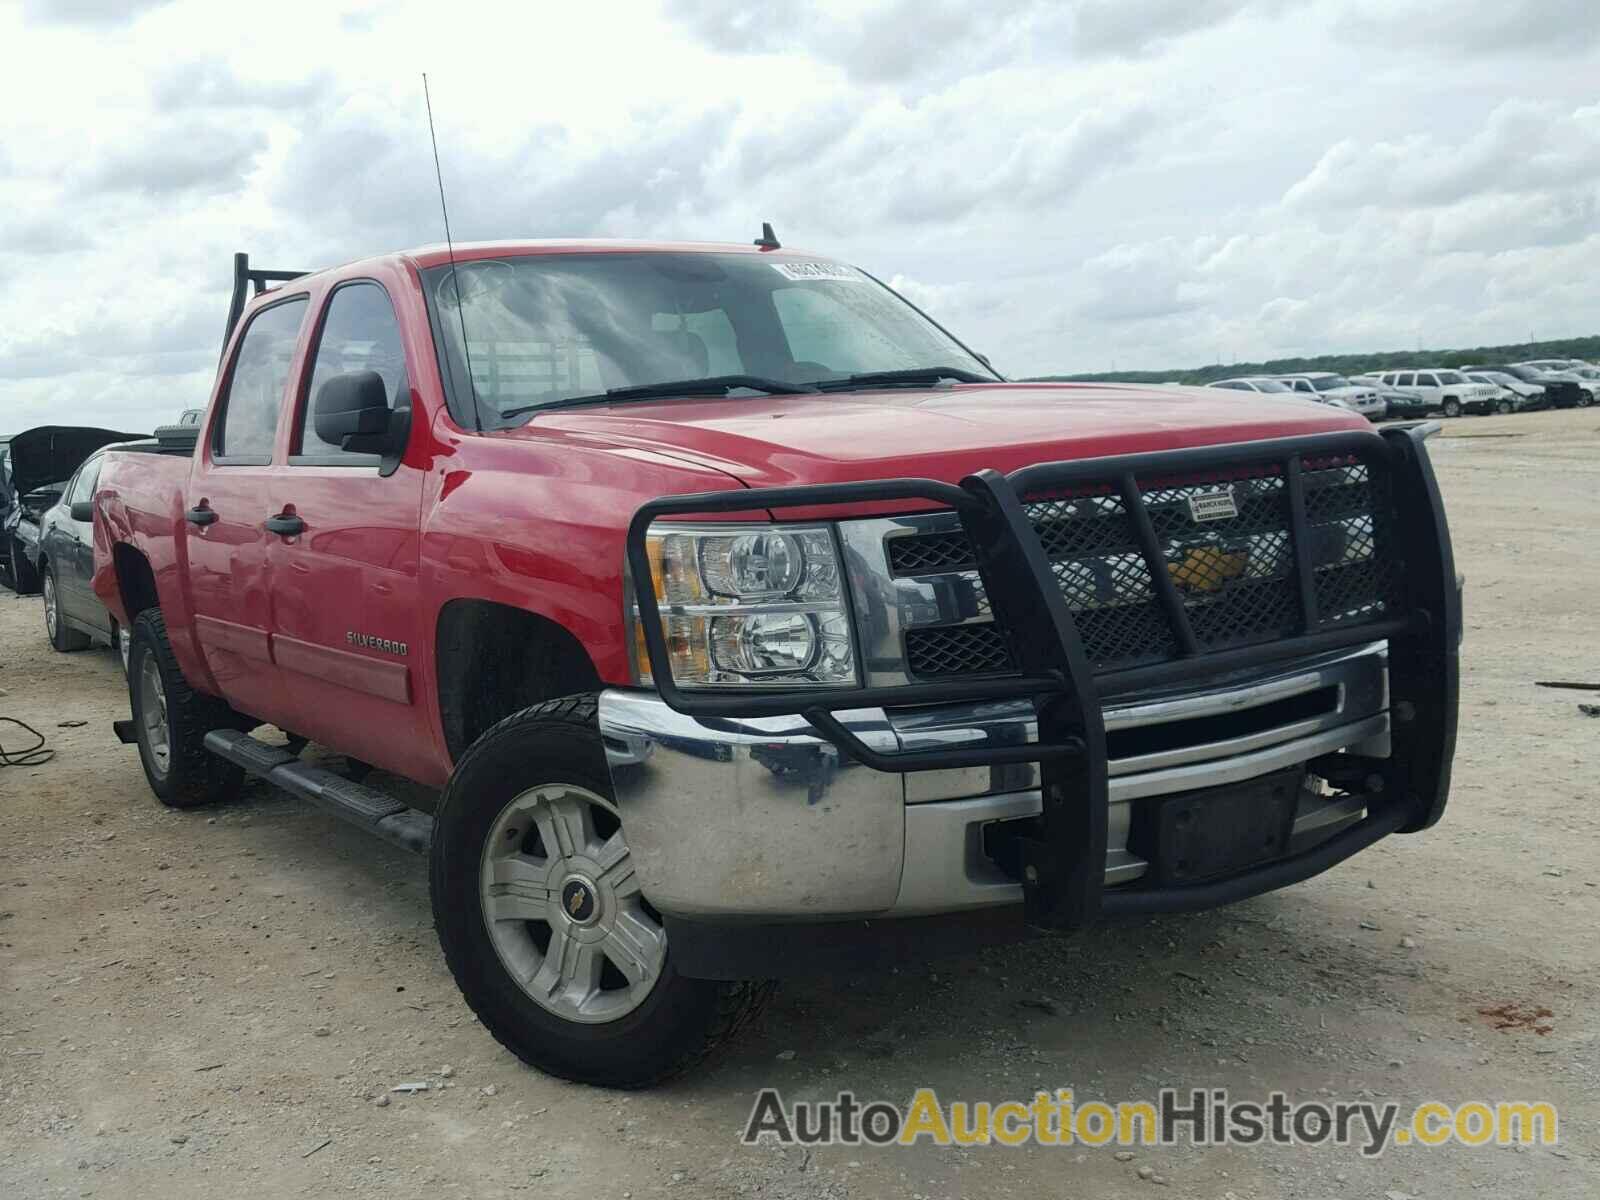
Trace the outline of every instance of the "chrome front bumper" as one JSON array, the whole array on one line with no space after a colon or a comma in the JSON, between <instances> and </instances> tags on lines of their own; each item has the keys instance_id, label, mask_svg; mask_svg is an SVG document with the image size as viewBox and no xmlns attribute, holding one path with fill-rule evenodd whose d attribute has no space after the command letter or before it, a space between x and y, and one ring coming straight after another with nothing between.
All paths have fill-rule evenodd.
<instances>
[{"instance_id":1,"label":"chrome front bumper","mask_svg":"<svg viewBox=\"0 0 1600 1200\"><path fill-rule=\"evenodd\" d=\"M797 717L697 720L675 712L651 691L609 689L599 699L600 724L624 829L645 895L662 912L681 917L797 920L930 914L1021 903L1023 890L984 853L983 826L1041 812L1037 763L903 774L876 771L851 761ZM1380 642L1261 674L1221 681L1211 688L1138 697L1106 708L1104 716L1111 751L1106 886L1137 880L1149 865L1127 848L1133 800L1234 784L1342 750L1387 758L1389 728L1386 645ZM1007 702L892 711L867 709L836 714L873 749L894 752L978 743L1018 745L1035 737L1031 704ZM1294 822L1293 849L1306 850L1362 818L1361 802L1303 790Z\"/></svg>"}]
</instances>

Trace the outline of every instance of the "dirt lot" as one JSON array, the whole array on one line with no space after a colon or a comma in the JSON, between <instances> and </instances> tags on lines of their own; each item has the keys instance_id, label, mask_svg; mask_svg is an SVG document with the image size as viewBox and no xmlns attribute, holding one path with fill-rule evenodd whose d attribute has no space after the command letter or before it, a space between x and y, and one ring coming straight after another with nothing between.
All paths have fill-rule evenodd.
<instances>
[{"instance_id":1,"label":"dirt lot","mask_svg":"<svg viewBox=\"0 0 1600 1200\"><path fill-rule=\"evenodd\" d=\"M455 991L432 934L424 865L266 787L212 812L169 813L148 793L134 755L108 729L128 703L110 651L55 655L44 641L39 600L0 594L0 712L38 725L58 753L46 766L0 770L0 1197L324 1196L328 1195L908 1197L1347 1197L1572 1196L1600 1194L1600 968L1600 722L1578 711L1600 695L1535 688L1535 679L1600 680L1594 497L1600 490L1600 414L1572 411L1455 422L1434 445L1469 586L1461 740L1452 809L1433 832L1390 839L1318 880L1217 913L1119 924L1076 939L1013 947L873 979L818 979L786 984L765 1020L712 1068L654 1093L621 1095L560 1083L520 1066L476 1025ZM1284 1088L1293 1098L1550 1099L1562 1110L1559 1149L1393 1149L1374 1162L1347 1148L1149 1148L1122 1162L1108 1149L744 1150L736 1143L756 1089L773 1083L795 1098L829 1097L842 1088L903 1103L920 1084L953 1098L1030 1098L1036 1088L1075 1087L1079 1098L1144 1099L1162 1085L1226 1087L1238 1098ZM428 1081L428 1093L376 1103L395 1083ZM1546 1010L1545 1033L1492 1014Z\"/></svg>"}]
</instances>

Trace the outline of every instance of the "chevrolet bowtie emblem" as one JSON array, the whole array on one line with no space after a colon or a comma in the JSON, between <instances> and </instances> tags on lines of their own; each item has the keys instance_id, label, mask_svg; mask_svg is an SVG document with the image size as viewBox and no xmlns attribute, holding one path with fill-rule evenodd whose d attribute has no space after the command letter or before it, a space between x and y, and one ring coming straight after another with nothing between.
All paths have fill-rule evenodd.
<instances>
[{"instance_id":1,"label":"chevrolet bowtie emblem","mask_svg":"<svg viewBox=\"0 0 1600 1200\"><path fill-rule=\"evenodd\" d=\"M568 899L568 907L570 915L577 916L584 907L586 897L584 892L580 890L573 890Z\"/></svg>"},{"instance_id":2,"label":"chevrolet bowtie emblem","mask_svg":"<svg viewBox=\"0 0 1600 1200\"><path fill-rule=\"evenodd\" d=\"M1240 577L1249 567L1249 555L1247 551L1228 551L1214 546L1203 546L1188 549L1182 562L1168 562L1167 567L1174 584L1184 591L1210 593L1219 591L1227 581Z\"/></svg>"}]
</instances>

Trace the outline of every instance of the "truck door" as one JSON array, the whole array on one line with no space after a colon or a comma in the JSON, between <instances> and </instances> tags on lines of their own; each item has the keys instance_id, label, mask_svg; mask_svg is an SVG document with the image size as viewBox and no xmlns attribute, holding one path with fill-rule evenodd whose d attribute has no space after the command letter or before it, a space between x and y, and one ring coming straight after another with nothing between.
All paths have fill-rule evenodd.
<instances>
[{"instance_id":1,"label":"truck door","mask_svg":"<svg viewBox=\"0 0 1600 1200\"><path fill-rule=\"evenodd\" d=\"M270 485L277 434L309 299L300 294L255 312L239 341L218 394L209 434L197 448L194 467L184 499L190 586L198 641L222 694L237 710L276 724L285 713L284 695L269 647L270 607L268 544L274 537L264 524L275 513Z\"/></svg>"},{"instance_id":2,"label":"truck door","mask_svg":"<svg viewBox=\"0 0 1600 1200\"><path fill-rule=\"evenodd\" d=\"M402 462L390 475L381 473L378 455L353 452L318 436L313 408L320 388L338 375L371 371L382 377L391 407L410 404L411 378L401 333L388 292L375 280L355 280L334 288L322 308L292 412L287 465L273 477L274 510L299 522L299 533L272 538L269 549L274 654L300 732L342 753L379 761L404 774L425 775L434 759L433 738L418 687L416 661L430 635L418 600L419 530L423 472Z\"/></svg>"}]
</instances>

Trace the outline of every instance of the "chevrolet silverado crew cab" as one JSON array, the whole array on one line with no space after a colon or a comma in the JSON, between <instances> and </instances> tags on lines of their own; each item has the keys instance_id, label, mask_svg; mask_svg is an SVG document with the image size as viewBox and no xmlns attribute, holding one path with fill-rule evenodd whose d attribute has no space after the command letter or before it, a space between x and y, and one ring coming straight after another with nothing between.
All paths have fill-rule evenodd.
<instances>
[{"instance_id":1,"label":"chevrolet silverado crew cab","mask_svg":"<svg viewBox=\"0 0 1600 1200\"><path fill-rule=\"evenodd\" d=\"M759 1008L775 977L1079 928L1102 918L1209 908L1304 880L1392 833L1425 830L1445 808L1455 736L1460 593L1422 424L1375 429L1353 412L1204 389L1008 383L942 327L859 268L763 240L755 246L508 242L423 249L300 276L235 264L235 303L214 391L191 456L107 451L94 501L96 592L129 630L131 719L116 723L161 801L181 808L231 796L248 771L431 858L432 909L448 966L485 1027L523 1060L573 1080L641 1087L691 1065ZM420 784L438 800L415 808L336 769L340 755Z\"/></svg>"}]
</instances>

